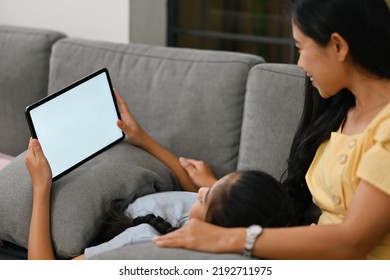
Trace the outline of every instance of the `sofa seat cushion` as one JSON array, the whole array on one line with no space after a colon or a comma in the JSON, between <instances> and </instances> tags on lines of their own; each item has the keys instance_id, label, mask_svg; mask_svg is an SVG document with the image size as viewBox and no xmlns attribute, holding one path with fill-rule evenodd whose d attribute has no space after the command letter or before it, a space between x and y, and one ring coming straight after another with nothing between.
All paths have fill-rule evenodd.
<instances>
[{"instance_id":1,"label":"sofa seat cushion","mask_svg":"<svg viewBox=\"0 0 390 280\"><path fill-rule=\"evenodd\" d=\"M178 156L204 160L209 163L219 177L236 169L241 129L243 107L248 73L253 65L264 62L262 58L246 54L162 47L133 44L126 45L70 39L62 39L54 45L51 60L49 91L53 92L86 75L100 68L108 68L114 86L121 94L140 123L155 139Z\"/></svg>"},{"instance_id":2,"label":"sofa seat cushion","mask_svg":"<svg viewBox=\"0 0 390 280\"><path fill-rule=\"evenodd\" d=\"M108 210L110 203L113 199L124 199L129 202L135 198L158 191L179 190L176 179L167 167L151 155L133 146L127 142L123 141L100 154L53 183L51 199L51 216L52 236L55 253L58 258L71 258L81 254L99 231L104 213ZM24 163L25 153L23 153L0 171L0 211L1 215L0 224L0 240L5 240L22 247L27 248L28 237L32 206L32 197L33 191L30 177Z\"/></svg>"}]
</instances>

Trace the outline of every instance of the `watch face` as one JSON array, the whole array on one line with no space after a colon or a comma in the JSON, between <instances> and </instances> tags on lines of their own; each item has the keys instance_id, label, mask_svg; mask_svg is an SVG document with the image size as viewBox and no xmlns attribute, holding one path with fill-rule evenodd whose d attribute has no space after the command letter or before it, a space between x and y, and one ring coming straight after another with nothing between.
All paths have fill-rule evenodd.
<instances>
[{"instance_id":1,"label":"watch face","mask_svg":"<svg viewBox=\"0 0 390 280\"><path fill-rule=\"evenodd\" d=\"M244 255L247 256L251 256L252 254L252 250L254 246L255 242L257 238L262 232L262 227L258 225L252 225L247 228L247 236L245 246Z\"/></svg>"},{"instance_id":2,"label":"watch face","mask_svg":"<svg viewBox=\"0 0 390 280\"><path fill-rule=\"evenodd\" d=\"M254 235L256 236L261 233L262 229L259 225L253 225L249 227L249 231L250 235Z\"/></svg>"}]
</instances>

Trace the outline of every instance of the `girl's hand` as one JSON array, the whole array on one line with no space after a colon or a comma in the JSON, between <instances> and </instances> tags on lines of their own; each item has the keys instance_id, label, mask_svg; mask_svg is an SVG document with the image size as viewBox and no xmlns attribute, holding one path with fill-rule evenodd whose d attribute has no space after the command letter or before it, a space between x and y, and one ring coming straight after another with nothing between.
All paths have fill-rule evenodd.
<instances>
[{"instance_id":1,"label":"girl's hand","mask_svg":"<svg viewBox=\"0 0 390 280\"><path fill-rule=\"evenodd\" d=\"M117 123L118 127L124 132L129 140L133 145L140 146L143 142L143 136L144 138L146 133L145 133L143 129L138 123L135 118L131 113L126 103L117 91L114 89L116 100L118 104L121 115L121 120L118 120Z\"/></svg>"},{"instance_id":2,"label":"girl's hand","mask_svg":"<svg viewBox=\"0 0 390 280\"><path fill-rule=\"evenodd\" d=\"M191 219L189 223L181 228L165 235L154 238L154 243L162 247L177 247L200 251L206 252L217 253L237 252L241 253L244 249L245 239L245 229L237 228L233 228L229 229L210 224L196 219ZM240 238L242 239L235 239Z\"/></svg>"},{"instance_id":3,"label":"girl's hand","mask_svg":"<svg viewBox=\"0 0 390 280\"><path fill-rule=\"evenodd\" d=\"M37 139L32 139L31 137L29 144L27 153L25 159L25 163L29 172L33 185L34 189L41 188L44 190L50 189L52 180L52 174L50 166Z\"/></svg>"},{"instance_id":4,"label":"girl's hand","mask_svg":"<svg viewBox=\"0 0 390 280\"><path fill-rule=\"evenodd\" d=\"M213 186L217 180L213 172L209 166L205 163L202 161L197 161L197 160L182 158L182 156L179 160L182 167L185 169L194 185L198 187L198 188L205 187L209 188Z\"/></svg>"}]
</instances>

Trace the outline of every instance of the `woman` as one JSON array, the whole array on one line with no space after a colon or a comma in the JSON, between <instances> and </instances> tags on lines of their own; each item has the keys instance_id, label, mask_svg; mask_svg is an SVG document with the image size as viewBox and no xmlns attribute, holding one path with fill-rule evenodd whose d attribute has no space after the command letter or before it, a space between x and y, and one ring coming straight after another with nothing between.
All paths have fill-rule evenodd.
<instances>
[{"instance_id":1,"label":"woman","mask_svg":"<svg viewBox=\"0 0 390 280\"><path fill-rule=\"evenodd\" d=\"M293 35L300 54L298 65L306 71L308 84L303 118L293 143L289 159L288 175L284 183L297 203L297 214L300 222L311 197L323 212L316 226L301 226L286 228L265 229L258 235L252 251L253 256L275 259L390 259L390 154L390 15L389 8L384 0L292 0L292 19ZM247 238L245 228L228 229L207 224L195 219L182 229L156 239L157 245L169 247L181 247L210 252L243 252ZM193 165L184 165L194 183L212 179Z\"/></svg>"}]
</instances>

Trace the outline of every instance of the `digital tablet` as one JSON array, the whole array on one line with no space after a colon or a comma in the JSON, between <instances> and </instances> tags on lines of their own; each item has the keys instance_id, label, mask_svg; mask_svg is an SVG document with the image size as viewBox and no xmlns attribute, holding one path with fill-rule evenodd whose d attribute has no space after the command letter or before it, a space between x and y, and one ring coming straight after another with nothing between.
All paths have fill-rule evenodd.
<instances>
[{"instance_id":1,"label":"digital tablet","mask_svg":"<svg viewBox=\"0 0 390 280\"><path fill-rule=\"evenodd\" d=\"M124 134L116 125L117 121L120 117L119 111L115 99L110 77L107 69L101 69L51 95L46 97L27 107L25 112L30 131L33 138L37 138L50 165L52 171L53 181L59 178L87 161L106 149L124 139Z\"/></svg>"}]
</instances>

